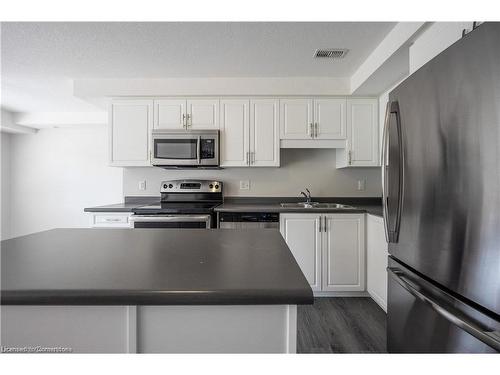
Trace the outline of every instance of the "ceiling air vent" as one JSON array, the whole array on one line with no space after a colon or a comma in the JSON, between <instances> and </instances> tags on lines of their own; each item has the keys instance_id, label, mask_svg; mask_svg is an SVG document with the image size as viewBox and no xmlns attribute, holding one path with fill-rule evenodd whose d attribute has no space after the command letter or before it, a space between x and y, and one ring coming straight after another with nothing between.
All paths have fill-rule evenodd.
<instances>
[{"instance_id":1,"label":"ceiling air vent","mask_svg":"<svg viewBox=\"0 0 500 375\"><path fill-rule=\"evenodd\" d=\"M320 58L339 59L344 58L348 51L347 49L317 49L314 55L315 58Z\"/></svg>"}]
</instances>

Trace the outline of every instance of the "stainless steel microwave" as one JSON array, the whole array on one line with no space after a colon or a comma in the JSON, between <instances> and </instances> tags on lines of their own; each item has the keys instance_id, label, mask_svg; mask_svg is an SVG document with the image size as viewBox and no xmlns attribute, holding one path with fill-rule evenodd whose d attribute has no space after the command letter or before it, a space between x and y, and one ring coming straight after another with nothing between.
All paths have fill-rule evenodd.
<instances>
[{"instance_id":1,"label":"stainless steel microwave","mask_svg":"<svg viewBox=\"0 0 500 375\"><path fill-rule=\"evenodd\" d=\"M152 151L151 164L154 166L176 168L190 168L194 167L205 168L215 168L219 166L219 130L201 130L197 131L175 130L153 130L152 135Z\"/></svg>"}]
</instances>

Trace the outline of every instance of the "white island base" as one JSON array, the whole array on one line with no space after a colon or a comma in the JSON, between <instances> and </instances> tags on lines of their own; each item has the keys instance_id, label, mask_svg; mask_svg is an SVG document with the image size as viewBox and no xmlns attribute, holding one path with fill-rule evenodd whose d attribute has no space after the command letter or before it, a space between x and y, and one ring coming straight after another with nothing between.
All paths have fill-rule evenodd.
<instances>
[{"instance_id":1,"label":"white island base","mask_svg":"<svg viewBox=\"0 0 500 375\"><path fill-rule=\"evenodd\" d=\"M72 305L56 306L2 305L1 310L1 344L3 352L16 351L18 347L34 351L38 348L68 348L74 353L295 353L297 332L297 305L228 305L140 306L76 306Z\"/></svg>"}]
</instances>

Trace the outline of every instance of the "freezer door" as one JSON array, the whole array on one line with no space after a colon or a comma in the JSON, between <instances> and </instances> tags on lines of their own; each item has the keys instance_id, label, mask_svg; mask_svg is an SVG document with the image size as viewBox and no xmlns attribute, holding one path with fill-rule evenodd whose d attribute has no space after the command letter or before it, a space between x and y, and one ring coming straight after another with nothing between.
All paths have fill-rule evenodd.
<instances>
[{"instance_id":1,"label":"freezer door","mask_svg":"<svg viewBox=\"0 0 500 375\"><path fill-rule=\"evenodd\" d=\"M393 259L389 258L389 280L387 322L388 326L387 335L388 352L393 353L495 353L500 351L500 321L489 316L456 298L438 286L427 281Z\"/></svg>"},{"instance_id":2,"label":"freezer door","mask_svg":"<svg viewBox=\"0 0 500 375\"><path fill-rule=\"evenodd\" d=\"M414 269L447 288L495 313L500 315L500 47L500 23L485 23L429 62L391 92L388 119L388 162L389 184L384 188L389 197L386 220L390 236L389 253ZM400 196L398 188L400 181L404 184ZM401 170L393 163L402 162Z\"/></svg>"}]
</instances>

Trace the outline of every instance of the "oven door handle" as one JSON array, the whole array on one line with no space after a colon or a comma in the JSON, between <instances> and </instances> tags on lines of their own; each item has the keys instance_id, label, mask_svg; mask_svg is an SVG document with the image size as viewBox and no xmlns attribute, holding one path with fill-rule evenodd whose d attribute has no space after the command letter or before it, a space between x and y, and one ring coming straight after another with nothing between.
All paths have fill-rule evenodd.
<instances>
[{"instance_id":1,"label":"oven door handle","mask_svg":"<svg viewBox=\"0 0 500 375\"><path fill-rule=\"evenodd\" d=\"M133 215L129 218L131 222L195 222L200 221L207 222L209 227L211 220L211 215L137 215Z\"/></svg>"}]
</instances>

